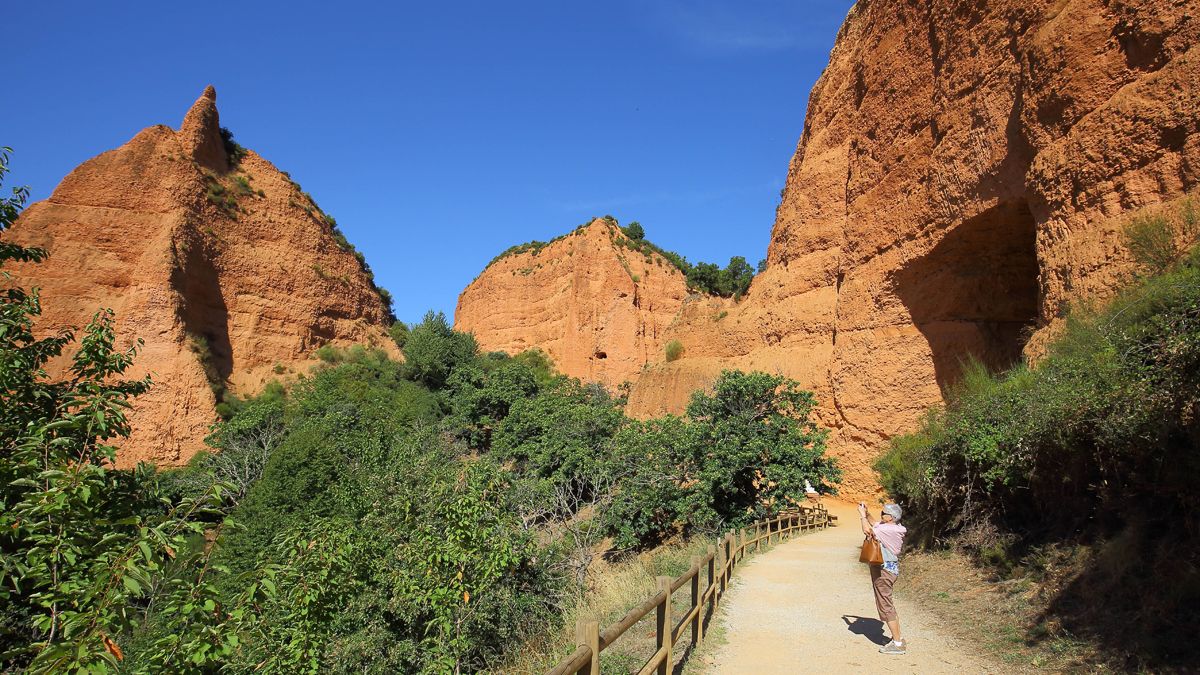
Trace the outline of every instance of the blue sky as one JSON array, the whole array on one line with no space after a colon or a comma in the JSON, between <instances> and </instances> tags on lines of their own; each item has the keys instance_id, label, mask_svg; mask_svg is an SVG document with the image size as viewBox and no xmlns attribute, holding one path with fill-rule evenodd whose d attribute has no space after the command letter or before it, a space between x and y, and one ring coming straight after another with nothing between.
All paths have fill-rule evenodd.
<instances>
[{"instance_id":1,"label":"blue sky","mask_svg":"<svg viewBox=\"0 0 1200 675\"><path fill-rule=\"evenodd\" d=\"M157 122L175 127L207 83L216 85L221 119L243 143L294 176L368 258L380 284L394 293L398 318L414 322L429 308L452 314L458 294L496 253L513 244L559 235L592 216L612 214L623 223L639 219L653 242L698 261L724 262L739 254L754 264L764 256L787 165L801 133L808 93L820 73L851 2L738 0L576 2L520 0L512 2L278 3L19 3L5 9L6 97L0 112L0 144L14 147L13 172L5 186L30 184L34 199L45 198L71 168Z\"/></svg>"}]
</instances>

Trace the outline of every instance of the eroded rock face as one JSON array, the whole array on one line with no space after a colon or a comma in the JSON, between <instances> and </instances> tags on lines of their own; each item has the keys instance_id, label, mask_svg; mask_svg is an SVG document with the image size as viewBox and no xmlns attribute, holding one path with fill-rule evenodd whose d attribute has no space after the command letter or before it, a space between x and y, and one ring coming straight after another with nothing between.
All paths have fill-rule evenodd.
<instances>
[{"instance_id":1,"label":"eroded rock face","mask_svg":"<svg viewBox=\"0 0 1200 675\"><path fill-rule=\"evenodd\" d=\"M775 369L813 388L823 403L822 418L833 430L830 446L847 470L845 492L859 497L877 490L870 464L892 436L913 429L923 411L941 401L942 388L957 379L960 361L970 353L995 366L1008 366L1044 337L1069 299L1105 296L1117 284L1128 262L1120 243L1120 226L1129 211L1175 199L1200 181L1200 8L1195 0L929 2L861 1L851 10L832 51L829 65L812 92L802 139L791 163L768 254L769 267L720 327L701 321L679 321L667 334L684 342L689 357L656 367L638 381L630 408L641 415L682 409L688 389L708 383L722 367Z\"/></svg>"},{"instance_id":2,"label":"eroded rock face","mask_svg":"<svg viewBox=\"0 0 1200 675\"><path fill-rule=\"evenodd\" d=\"M389 314L352 252L341 249L321 213L287 176L251 151L231 168L220 134L215 90L209 86L187 114L179 132L162 125L145 129L123 146L89 160L70 173L47 200L29 206L4 238L50 251L43 264L5 266L19 286L41 286L44 313L36 326L43 331L82 326L102 307L115 309L118 341L127 346L139 337L145 341L132 375L151 374L154 384L150 392L134 401L132 438L120 444L118 462L125 466L145 459L165 466L184 463L199 449L215 416L214 384L243 395L255 393L268 378L305 369L314 350L324 344L370 343L395 350L385 332Z\"/></svg>"},{"instance_id":3,"label":"eroded rock face","mask_svg":"<svg viewBox=\"0 0 1200 675\"><path fill-rule=\"evenodd\" d=\"M614 387L637 378L645 364L663 360L666 331L688 294L684 276L657 253L648 256L618 244L626 238L617 227L599 218L539 250L510 255L495 261L461 293L455 314L455 329L473 333L483 351L502 351L514 354L536 346L548 353L561 373Z\"/></svg>"},{"instance_id":4,"label":"eroded rock face","mask_svg":"<svg viewBox=\"0 0 1200 675\"><path fill-rule=\"evenodd\" d=\"M1108 295L1129 267L1119 230L1130 211L1175 199L1196 186L1200 176L1200 6L1196 0L860 0L846 18L825 71L811 93L803 134L791 163L768 254L768 267L740 303L712 300L687 303L661 339L682 341L685 356L669 364L658 358L637 380L627 409L639 417L682 411L693 389L709 385L724 368L758 369L790 376L818 393L821 421L832 430L830 446L846 471L843 493L857 498L878 490L870 464L892 436L912 430L923 412L942 400L942 388L958 378L960 360L972 354L1000 368L1037 349L1070 299ZM520 295L494 298L509 316L492 330L516 333L525 315ZM563 340L567 333L550 329L524 335L523 347Z\"/></svg>"}]
</instances>

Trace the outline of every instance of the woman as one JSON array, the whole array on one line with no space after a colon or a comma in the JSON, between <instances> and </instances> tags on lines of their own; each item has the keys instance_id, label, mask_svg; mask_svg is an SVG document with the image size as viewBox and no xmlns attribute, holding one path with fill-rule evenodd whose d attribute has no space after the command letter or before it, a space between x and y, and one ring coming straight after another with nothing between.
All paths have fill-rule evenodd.
<instances>
[{"instance_id":1,"label":"woman","mask_svg":"<svg viewBox=\"0 0 1200 675\"><path fill-rule=\"evenodd\" d=\"M901 634L898 616L893 602L892 593L893 585L899 573L898 562L907 528L899 524L903 510L896 504L890 503L883 506L880 521L874 521L868 513L865 503L859 503L858 508L863 533L874 538L880 542L884 560L883 565L870 565L874 596L881 621L886 622L892 637L891 641L880 649L880 653L901 655L906 653L906 644Z\"/></svg>"}]
</instances>

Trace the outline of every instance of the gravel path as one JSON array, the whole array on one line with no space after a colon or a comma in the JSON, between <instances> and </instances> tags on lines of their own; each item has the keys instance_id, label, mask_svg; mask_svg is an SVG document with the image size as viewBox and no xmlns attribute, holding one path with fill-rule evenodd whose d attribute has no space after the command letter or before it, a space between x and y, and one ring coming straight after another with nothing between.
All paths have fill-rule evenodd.
<instances>
[{"instance_id":1,"label":"gravel path","mask_svg":"<svg viewBox=\"0 0 1200 675\"><path fill-rule=\"evenodd\" d=\"M831 512L839 517L840 526L796 537L761 555L751 558L739 569L721 608L719 620L726 630L726 640L711 658L707 673L755 675L809 673L1002 673L1010 669L951 637L933 617L903 597L903 560L898 584L897 606L904 635L909 643L906 656L879 655L878 646L887 642L886 628L878 619L871 590L868 567L857 561L862 536L854 506L837 502L826 502Z\"/></svg>"}]
</instances>

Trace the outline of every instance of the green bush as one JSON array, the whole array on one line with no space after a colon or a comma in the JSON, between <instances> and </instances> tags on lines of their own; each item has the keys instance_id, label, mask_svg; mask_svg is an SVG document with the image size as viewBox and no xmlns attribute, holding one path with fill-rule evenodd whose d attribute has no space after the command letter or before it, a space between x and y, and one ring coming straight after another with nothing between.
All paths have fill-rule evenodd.
<instances>
[{"instance_id":1,"label":"green bush","mask_svg":"<svg viewBox=\"0 0 1200 675\"><path fill-rule=\"evenodd\" d=\"M1165 273L1184 256L1200 235L1200 216L1197 212L1193 196L1185 199L1176 214L1166 214L1144 215L1133 218L1123 229L1124 243L1134 259L1144 272L1152 275Z\"/></svg>"},{"instance_id":2,"label":"green bush","mask_svg":"<svg viewBox=\"0 0 1200 675\"><path fill-rule=\"evenodd\" d=\"M678 340L670 340L665 347L666 362L672 362L678 360L683 355L684 349L682 343Z\"/></svg>"},{"instance_id":3,"label":"green bush","mask_svg":"<svg viewBox=\"0 0 1200 675\"><path fill-rule=\"evenodd\" d=\"M492 436L495 430L508 415L513 404L520 400L536 395L541 387L533 369L527 365L505 356L503 360L495 361L490 359L457 368L449 379L448 387L452 393L451 398L449 424L471 449L483 451L490 449Z\"/></svg>"},{"instance_id":4,"label":"green bush","mask_svg":"<svg viewBox=\"0 0 1200 675\"><path fill-rule=\"evenodd\" d=\"M713 532L730 527L739 527L804 500L806 479L824 493L834 492L841 475L835 461L824 454L826 434L810 420L816 399L792 380L763 373L722 372L711 393L695 392L684 419L669 417L626 425L613 443L619 465L632 468L632 474L624 479L606 518L618 546L633 547L655 543L677 530Z\"/></svg>"},{"instance_id":5,"label":"green bush","mask_svg":"<svg viewBox=\"0 0 1200 675\"><path fill-rule=\"evenodd\" d=\"M476 341L471 334L454 331L443 313L430 311L426 314L421 323L414 325L409 332L403 348L406 369L410 378L422 383L431 389L442 389L454 368L470 363L474 359L478 349Z\"/></svg>"},{"instance_id":6,"label":"green bush","mask_svg":"<svg viewBox=\"0 0 1200 675\"><path fill-rule=\"evenodd\" d=\"M617 400L601 386L564 378L542 389L536 396L521 395L514 391L509 406L508 414L501 419L492 437L492 451L499 458L514 462L519 472L549 481L551 486L588 487L599 474L607 473L613 468L608 459L610 440L626 420ZM535 382L531 376L525 376L525 383ZM593 497L584 489L583 499Z\"/></svg>"},{"instance_id":7,"label":"green bush","mask_svg":"<svg viewBox=\"0 0 1200 675\"><path fill-rule=\"evenodd\" d=\"M234 135L232 131L225 127L220 127L219 131L222 143L228 159L229 167L236 168L247 153L246 149L234 140Z\"/></svg>"},{"instance_id":8,"label":"green bush","mask_svg":"<svg viewBox=\"0 0 1200 675\"><path fill-rule=\"evenodd\" d=\"M388 330L389 335L398 348L403 349L408 337L409 331L408 325L401 321L395 321Z\"/></svg>"}]
</instances>

